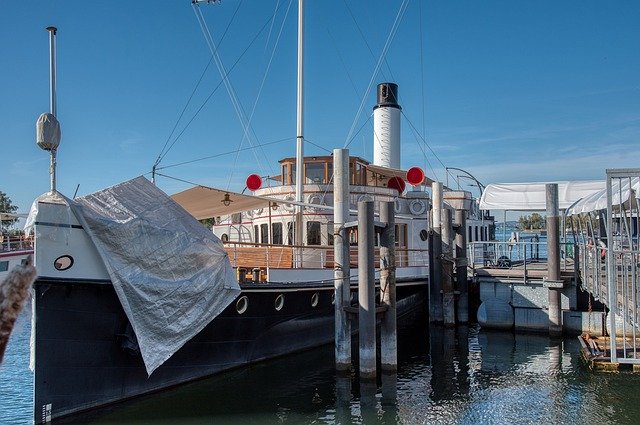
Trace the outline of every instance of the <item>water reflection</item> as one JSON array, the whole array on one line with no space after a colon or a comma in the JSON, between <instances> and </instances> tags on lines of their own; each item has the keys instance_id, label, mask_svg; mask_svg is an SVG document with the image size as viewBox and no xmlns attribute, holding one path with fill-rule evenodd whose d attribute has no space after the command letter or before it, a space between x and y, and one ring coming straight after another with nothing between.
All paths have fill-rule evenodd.
<instances>
[{"instance_id":1,"label":"water reflection","mask_svg":"<svg viewBox=\"0 0 640 425\"><path fill-rule=\"evenodd\" d=\"M640 377L632 374L592 374L579 362L579 345L575 339L553 340L541 335L518 335L480 330L476 327L428 328L420 321L399 331L399 369L397 374L382 374L376 383L357 382L357 363L350 374L337 377L333 366L333 348L329 346L230 372L166 392L142 398L60 423L127 424L205 424L323 423L334 424L405 423L409 424L546 423L637 423L640 416ZM4 411L7 404L2 400L0 423L29 423L30 411L22 414L25 421L7 421Z\"/></svg>"}]
</instances>

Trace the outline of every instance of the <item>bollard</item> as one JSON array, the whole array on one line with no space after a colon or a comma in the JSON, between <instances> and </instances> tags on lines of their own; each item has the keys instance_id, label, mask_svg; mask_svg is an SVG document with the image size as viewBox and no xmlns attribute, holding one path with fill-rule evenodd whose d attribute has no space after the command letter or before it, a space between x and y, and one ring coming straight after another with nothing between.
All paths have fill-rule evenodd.
<instances>
[{"instance_id":1,"label":"bollard","mask_svg":"<svg viewBox=\"0 0 640 425\"><path fill-rule=\"evenodd\" d=\"M396 287L395 264L395 231L394 202L380 202L380 221L387 225L383 228L380 240L380 274L381 304L387 308L381 323L381 366L383 371L393 372L397 370L397 331L396 308Z\"/></svg>"},{"instance_id":2,"label":"bollard","mask_svg":"<svg viewBox=\"0 0 640 425\"><path fill-rule=\"evenodd\" d=\"M374 206L373 201L360 201L358 205L358 254L359 324L359 367L361 380L376 379L376 324L375 287L374 248Z\"/></svg>"}]
</instances>

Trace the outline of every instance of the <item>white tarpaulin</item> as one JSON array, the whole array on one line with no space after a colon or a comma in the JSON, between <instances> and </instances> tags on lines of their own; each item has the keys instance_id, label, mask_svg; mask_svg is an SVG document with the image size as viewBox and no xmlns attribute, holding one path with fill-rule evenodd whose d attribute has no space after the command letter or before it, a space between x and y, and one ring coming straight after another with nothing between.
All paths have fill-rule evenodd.
<instances>
[{"instance_id":1,"label":"white tarpaulin","mask_svg":"<svg viewBox=\"0 0 640 425\"><path fill-rule=\"evenodd\" d=\"M538 182L536 183L515 183L489 184L485 189L480 200L480 210L486 210L532 211L542 211L546 210L546 183ZM548 182L558 184L559 209L563 210L566 209L582 198L605 188L605 181L590 181L574 181Z\"/></svg>"},{"instance_id":2,"label":"white tarpaulin","mask_svg":"<svg viewBox=\"0 0 640 425\"><path fill-rule=\"evenodd\" d=\"M567 211L567 215L573 215L607 209L607 193L606 188L604 188L584 197L575 203ZM640 179L636 177L629 179L623 179L621 182L617 180L612 180L612 205L616 206L629 201L634 193L637 198L640 194Z\"/></svg>"},{"instance_id":3,"label":"white tarpaulin","mask_svg":"<svg viewBox=\"0 0 640 425\"><path fill-rule=\"evenodd\" d=\"M101 255L120 301L135 333L146 368L149 375L219 314L236 298L240 291L227 255L219 239L169 197L142 176L73 201L67 200Z\"/></svg>"}]
</instances>

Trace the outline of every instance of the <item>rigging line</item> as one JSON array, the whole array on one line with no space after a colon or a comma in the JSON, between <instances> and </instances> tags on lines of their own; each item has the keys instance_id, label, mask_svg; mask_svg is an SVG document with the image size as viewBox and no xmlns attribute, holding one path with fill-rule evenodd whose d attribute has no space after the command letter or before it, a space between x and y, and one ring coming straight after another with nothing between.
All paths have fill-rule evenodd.
<instances>
[{"instance_id":1,"label":"rigging line","mask_svg":"<svg viewBox=\"0 0 640 425\"><path fill-rule=\"evenodd\" d=\"M244 136L241 142L246 138L249 144L253 145L253 142L250 136L249 129L249 123L247 122L246 115L239 101L226 71L219 55L215 42L214 42L205 20L199 8L194 5L193 9L197 17L206 42L214 59L214 61L220 73L223 77L223 81L233 107L240 122L243 129ZM261 168L263 174L266 174L258 157L254 149L253 153L259 168ZM227 187L230 186L232 173L231 172Z\"/></svg>"},{"instance_id":2,"label":"rigging line","mask_svg":"<svg viewBox=\"0 0 640 425\"><path fill-rule=\"evenodd\" d=\"M201 74L196 84L182 110L171 131L167 139L154 164L156 166L160 163L164 156L163 154L176 129L188 107L200 84L213 59L210 57L208 62Z\"/></svg>"},{"instance_id":3,"label":"rigging line","mask_svg":"<svg viewBox=\"0 0 640 425\"><path fill-rule=\"evenodd\" d=\"M196 111L192 117L174 140L160 160L161 162L164 158L198 115L211 98L222 84L224 80L220 80L220 81ZM232 72L240 61L249 50L254 43L267 26L268 20L256 34L249 44L239 56L229 69L227 73L227 76Z\"/></svg>"},{"instance_id":4,"label":"rigging line","mask_svg":"<svg viewBox=\"0 0 640 425\"><path fill-rule=\"evenodd\" d=\"M164 150L165 150L185 112L196 92L213 59L210 57L208 62L203 71L186 103L168 137L154 165L158 165L164 157ZM220 44L222 44L228 31L238 12L243 0L241 0L236 8L221 37Z\"/></svg>"},{"instance_id":5,"label":"rigging line","mask_svg":"<svg viewBox=\"0 0 640 425\"><path fill-rule=\"evenodd\" d=\"M401 111L402 116L406 119L412 129L425 143L427 147L442 166L444 168L446 168L445 164L442 161L435 152L426 141L419 133L418 131L411 121L403 111Z\"/></svg>"},{"instance_id":6,"label":"rigging line","mask_svg":"<svg viewBox=\"0 0 640 425\"><path fill-rule=\"evenodd\" d=\"M305 142L310 144L331 154L332 152L331 150L314 142L310 140L305 138L304 140Z\"/></svg>"},{"instance_id":7,"label":"rigging line","mask_svg":"<svg viewBox=\"0 0 640 425\"><path fill-rule=\"evenodd\" d=\"M350 130L345 142L345 148L347 145L347 141L349 141L357 123L358 119L363 111L367 96L373 84L374 79L378 73L384 58L394 38L408 4L408 0L404 0L400 7L397 14L378 61L365 91L362 97L361 103L353 122Z\"/></svg>"},{"instance_id":8,"label":"rigging line","mask_svg":"<svg viewBox=\"0 0 640 425\"><path fill-rule=\"evenodd\" d=\"M181 162L167 165L156 168L159 170L176 167L202 161L219 157L233 154L238 152L253 149L255 148L250 146L249 147L245 147L235 150L217 154L186 161ZM284 142L287 141L295 140L295 137L289 137L269 142L267 142L257 146L258 147L262 147Z\"/></svg>"},{"instance_id":9,"label":"rigging line","mask_svg":"<svg viewBox=\"0 0 640 425\"><path fill-rule=\"evenodd\" d=\"M368 118L357 131L345 145L344 148L348 148L349 146L362 130L370 121L372 117L372 114L370 114Z\"/></svg>"},{"instance_id":10,"label":"rigging line","mask_svg":"<svg viewBox=\"0 0 640 425\"><path fill-rule=\"evenodd\" d=\"M422 108L422 134L426 140L425 105L425 86L424 79L425 81L424 72L424 56L423 33L423 21L422 2L420 1L418 2L419 8L419 23L420 45L420 57L421 79L421 86Z\"/></svg>"},{"instance_id":11,"label":"rigging line","mask_svg":"<svg viewBox=\"0 0 640 425\"><path fill-rule=\"evenodd\" d=\"M277 12L279 9L280 0L276 0L274 11L270 20L270 25L269 30L265 44L264 51L266 52L271 36L275 22L275 19Z\"/></svg>"},{"instance_id":12,"label":"rigging line","mask_svg":"<svg viewBox=\"0 0 640 425\"><path fill-rule=\"evenodd\" d=\"M335 39L332 35L328 28L326 28L328 34L330 39L332 42L342 66L344 69L348 79L351 84L352 87L357 98L359 95L356 86L348 70L345 62L338 48L338 46Z\"/></svg>"},{"instance_id":13,"label":"rigging line","mask_svg":"<svg viewBox=\"0 0 640 425\"><path fill-rule=\"evenodd\" d=\"M375 55L366 38L356 18L348 4L348 0L343 0L343 2L359 33L361 38L365 44L371 56L374 60L376 59ZM394 80L393 74L389 65L385 57L384 62L391 76L391 79ZM383 76L386 80L386 77L382 69Z\"/></svg>"},{"instance_id":14,"label":"rigging line","mask_svg":"<svg viewBox=\"0 0 640 425\"><path fill-rule=\"evenodd\" d=\"M430 169L432 174L437 181L438 179L438 175L435 168L431 163L427 154L423 146L421 145L424 143L426 147L426 142L422 139L420 138L418 133L412 129L412 133L417 143L416 143L420 149L427 164L428 164L428 168L426 165L425 170Z\"/></svg>"},{"instance_id":15,"label":"rigging line","mask_svg":"<svg viewBox=\"0 0 640 425\"><path fill-rule=\"evenodd\" d=\"M290 0L281 25L270 57L266 68L255 100L248 119L248 124L250 126L253 118L259 101L268 75L271 68L276 51L280 41L281 37L293 0ZM260 149L269 167L269 171L273 174L274 170L273 166L269 163L269 159L265 151L261 147ZM237 154L234 163L234 169L237 164L238 158ZM254 138L258 139L254 132ZM257 146L260 147L259 143Z\"/></svg>"}]
</instances>

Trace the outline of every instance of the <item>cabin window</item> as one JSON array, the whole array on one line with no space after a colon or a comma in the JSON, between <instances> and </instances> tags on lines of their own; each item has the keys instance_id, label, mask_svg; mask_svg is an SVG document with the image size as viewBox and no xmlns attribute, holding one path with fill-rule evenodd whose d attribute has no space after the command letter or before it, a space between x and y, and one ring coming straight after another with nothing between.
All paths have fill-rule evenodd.
<instances>
[{"instance_id":1,"label":"cabin window","mask_svg":"<svg viewBox=\"0 0 640 425\"><path fill-rule=\"evenodd\" d=\"M305 164L305 182L308 184L326 184L325 173L325 162L312 162Z\"/></svg>"},{"instance_id":2,"label":"cabin window","mask_svg":"<svg viewBox=\"0 0 640 425\"><path fill-rule=\"evenodd\" d=\"M426 229L422 229L419 234L421 240L423 241L427 241L429 235Z\"/></svg>"},{"instance_id":3,"label":"cabin window","mask_svg":"<svg viewBox=\"0 0 640 425\"><path fill-rule=\"evenodd\" d=\"M307 245L321 245L321 227L320 222L316 221L308 221L307 224Z\"/></svg>"},{"instance_id":4,"label":"cabin window","mask_svg":"<svg viewBox=\"0 0 640 425\"><path fill-rule=\"evenodd\" d=\"M290 174L290 183L288 183L292 185L296 184L296 165L294 164L290 164L291 171Z\"/></svg>"},{"instance_id":5,"label":"cabin window","mask_svg":"<svg viewBox=\"0 0 640 425\"><path fill-rule=\"evenodd\" d=\"M327 244L331 246L334 244L334 226L333 222L328 222L327 225Z\"/></svg>"},{"instance_id":6,"label":"cabin window","mask_svg":"<svg viewBox=\"0 0 640 425\"><path fill-rule=\"evenodd\" d=\"M474 240L478 241L479 239L478 230L478 226L474 226L475 238Z\"/></svg>"},{"instance_id":7,"label":"cabin window","mask_svg":"<svg viewBox=\"0 0 640 425\"><path fill-rule=\"evenodd\" d=\"M231 218L232 224L240 224L242 221L242 214L240 213L235 213L231 215Z\"/></svg>"},{"instance_id":8,"label":"cabin window","mask_svg":"<svg viewBox=\"0 0 640 425\"><path fill-rule=\"evenodd\" d=\"M291 222L287 222L287 243L288 245L292 245L294 244L293 231L293 223Z\"/></svg>"},{"instance_id":9,"label":"cabin window","mask_svg":"<svg viewBox=\"0 0 640 425\"><path fill-rule=\"evenodd\" d=\"M0 272L3 272L8 271L8 261L0 261Z\"/></svg>"},{"instance_id":10,"label":"cabin window","mask_svg":"<svg viewBox=\"0 0 640 425\"><path fill-rule=\"evenodd\" d=\"M489 240L488 233L488 227L484 227L485 235L485 241Z\"/></svg>"},{"instance_id":11,"label":"cabin window","mask_svg":"<svg viewBox=\"0 0 640 425\"><path fill-rule=\"evenodd\" d=\"M283 242L283 235L282 231L283 227L282 223L272 223L272 243L281 245Z\"/></svg>"},{"instance_id":12,"label":"cabin window","mask_svg":"<svg viewBox=\"0 0 640 425\"><path fill-rule=\"evenodd\" d=\"M223 242L227 242L229 241L229 237L228 234L225 233L221 235L221 241Z\"/></svg>"},{"instance_id":13,"label":"cabin window","mask_svg":"<svg viewBox=\"0 0 640 425\"><path fill-rule=\"evenodd\" d=\"M398 247L406 247L407 245L407 224L396 224L395 227L395 245Z\"/></svg>"},{"instance_id":14,"label":"cabin window","mask_svg":"<svg viewBox=\"0 0 640 425\"><path fill-rule=\"evenodd\" d=\"M260 225L261 235L261 240L260 238L261 243L266 244L270 243L269 242L268 224L266 223Z\"/></svg>"},{"instance_id":15,"label":"cabin window","mask_svg":"<svg viewBox=\"0 0 640 425\"><path fill-rule=\"evenodd\" d=\"M282 183L283 185L287 185L291 184L290 181L290 166L288 163L284 163L282 167Z\"/></svg>"},{"instance_id":16,"label":"cabin window","mask_svg":"<svg viewBox=\"0 0 640 425\"><path fill-rule=\"evenodd\" d=\"M354 246L358 244L358 235L357 228L353 228L348 231L349 235L349 244L352 246Z\"/></svg>"},{"instance_id":17,"label":"cabin window","mask_svg":"<svg viewBox=\"0 0 640 425\"><path fill-rule=\"evenodd\" d=\"M259 241L259 227L258 225L254 225L254 243L258 243Z\"/></svg>"},{"instance_id":18,"label":"cabin window","mask_svg":"<svg viewBox=\"0 0 640 425\"><path fill-rule=\"evenodd\" d=\"M468 226L468 242L472 242L473 241L472 234L472 227L470 226Z\"/></svg>"}]
</instances>

